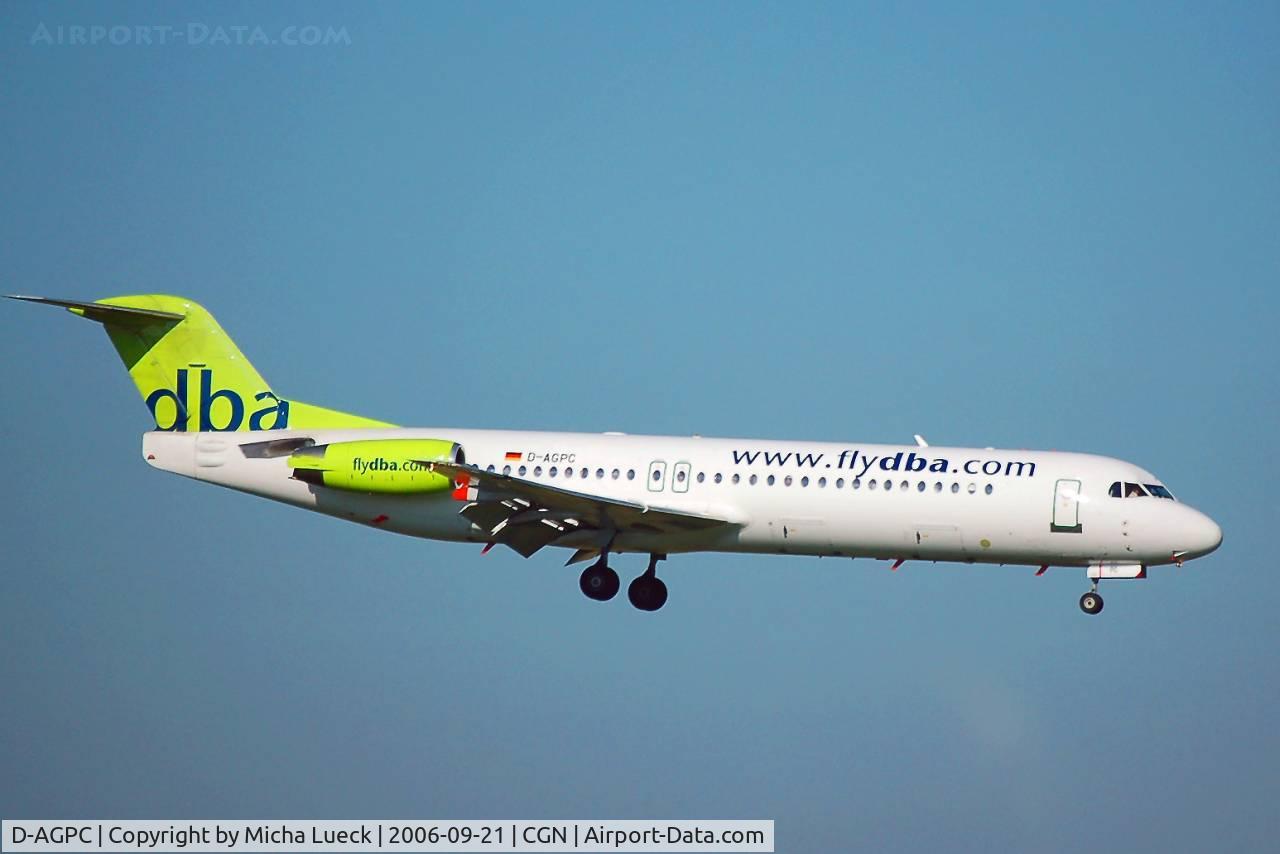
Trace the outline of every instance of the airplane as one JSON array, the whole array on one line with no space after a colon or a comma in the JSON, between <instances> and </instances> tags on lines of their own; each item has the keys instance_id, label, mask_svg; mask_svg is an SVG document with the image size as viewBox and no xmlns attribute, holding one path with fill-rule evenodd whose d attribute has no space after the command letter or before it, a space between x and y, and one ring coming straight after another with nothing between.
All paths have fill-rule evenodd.
<instances>
[{"instance_id":1,"label":"airplane","mask_svg":"<svg viewBox=\"0 0 1280 854\"><path fill-rule=\"evenodd\" d=\"M548 546L572 550L565 566L591 561L578 578L581 592L596 602L613 599L621 587L609 555L648 554L648 567L628 585L628 599L638 610L657 611L669 597L656 565L675 553L718 552L879 559L896 571L909 560L1037 567L1037 577L1051 567L1084 568L1091 587L1078 601L1085 614L1101 613L1100 579L1145 579L1151 566L1180 565L1218 549L1223 531L1210 517L1180 501L1150 472L1122 460L1092 454L931 446L918 434L913 445L814 442L398 426L297 401L274 392L205 308L187 298L155 294L115 297L89 302L22 296L13 299L56 306L103 325L150 412L156 428L142 435L145 462L161 470L395 533L436 540L507 546L527 559Z\"/></svg>"}]
</instances>

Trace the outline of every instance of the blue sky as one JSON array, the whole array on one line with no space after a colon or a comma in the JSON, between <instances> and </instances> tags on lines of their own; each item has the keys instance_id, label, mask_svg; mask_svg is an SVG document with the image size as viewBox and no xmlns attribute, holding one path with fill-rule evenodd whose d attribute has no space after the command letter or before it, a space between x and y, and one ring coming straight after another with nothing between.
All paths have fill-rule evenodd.
<instances>
[{"instance_id":1,"label":"blue sky","mask_svg":"<svg viewBox=\"0 0 1280 854\"><path fill-rule=\"evenodd\" d=\"M0 811L5 817L776 818L779 850L1260 850L1275 841L1280 755L1274 531L1280 521L1275 454L1280 197L1280 14L1269 4L910 5L648 4L148 6L0 5L0 291L80 298L148 292L182 293L208 306L273 385L290 396L408 424L857 440L1089 450L1143 464L1223 525L1224 547L1196 564L1106 586L1107 612L1094 620L1079 614L1082 572L990 568L709 555L663 564L672 600L657 616L585 601L559 560L397 538L156 473L138 458L147 413L99 329L63 314L16 304L0 306L1 438L8 449L1 518ZM350 43L325 46L31 44L39 25L259 27L271 39L290 26L344 27ZM615 562L625 579L644 568L635 556Z\"/></svg>"}]
</instances>

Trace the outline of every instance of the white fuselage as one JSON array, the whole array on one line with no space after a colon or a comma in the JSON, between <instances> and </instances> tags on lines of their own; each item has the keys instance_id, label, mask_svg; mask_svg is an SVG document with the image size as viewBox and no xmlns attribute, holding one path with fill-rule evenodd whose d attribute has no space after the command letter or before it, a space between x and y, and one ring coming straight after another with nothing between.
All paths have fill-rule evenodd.
<instances>
[{"instance_id":1,"label":"white fuselage","mask_svg":"<svg viewBox=\"0 0 1280 854\"><path fill-rule=\"evenodd\" d=\"M580 493L726 519L734 525L710 531L669 534L626 533L613 544L613 551L661 553L719 551L1070 566L1147 566L1179 562L1214 550L1222 538L1218 526L1204 514L1180 502L1157 497L1125 498L1109 495L1113 483L1161 484L1150 472L1118 459L1075 453L784 441L430 428L407 429L271 431L271 438L308 437L321 444L367 439L414 438L448 439L461 445L470 464ZM144 456L157 468L403 534L442 540L486 542L485 533L458 514L462 504L448 492L429 495L385 495L334 490L293 479L285 458L247 458L238 449L246 434L150 432L144 437Z\"/></svg>"}]
</instances>

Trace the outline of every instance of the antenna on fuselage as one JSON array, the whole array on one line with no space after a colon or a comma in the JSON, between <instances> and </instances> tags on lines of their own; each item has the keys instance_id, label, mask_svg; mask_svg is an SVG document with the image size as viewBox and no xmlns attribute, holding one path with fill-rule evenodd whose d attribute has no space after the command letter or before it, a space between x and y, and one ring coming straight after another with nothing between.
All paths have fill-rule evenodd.
<instances>
[{"instance_id":1,"label":"antenna on fuselage","mask_svg":"<svg viewBox=\"0 0 1280 854\"><path fill-rule=\"evenodd\" d=\"M929 447L927 441L919 434L914 434L915 441L919 447Z\"/></svg>"}]
</instances>

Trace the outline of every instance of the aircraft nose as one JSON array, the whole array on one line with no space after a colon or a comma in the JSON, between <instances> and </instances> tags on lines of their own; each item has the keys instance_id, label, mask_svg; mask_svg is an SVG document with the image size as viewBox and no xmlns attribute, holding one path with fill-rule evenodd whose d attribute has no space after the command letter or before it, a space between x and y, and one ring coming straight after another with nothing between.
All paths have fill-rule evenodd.
<instances>
[{"instance_id":1,"label":"aircraft nose","mask_svg":"<svg viewBox=\"0 0 1280 854\"><path fill-rule=\"evenodd\" d=\"M1203 556L1215 551L1221 544L1223 538L1220 526L1209 517L1198 511L1193 511L1194 515L1187 523L1183 533L1188 546L1187 557L1192 558Z\"/></svg>"}]
</instances>

